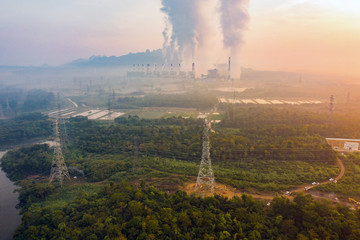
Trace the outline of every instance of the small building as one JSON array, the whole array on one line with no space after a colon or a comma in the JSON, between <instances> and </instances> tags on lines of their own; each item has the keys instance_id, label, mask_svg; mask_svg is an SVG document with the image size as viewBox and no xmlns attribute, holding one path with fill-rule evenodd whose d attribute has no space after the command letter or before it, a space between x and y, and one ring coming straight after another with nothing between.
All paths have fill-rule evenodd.
<instances>
[{"instance_id":1,"label":"small building","mask_svg":"<svg viewBox=\"0 0 360 240\"><path fill-rule=\"evenodd\" d=\"M359 149L360 139L351 139L333 138L326 138L327 141L330 146L336 151L359 151Z\"/></svg>"}]
</instances>

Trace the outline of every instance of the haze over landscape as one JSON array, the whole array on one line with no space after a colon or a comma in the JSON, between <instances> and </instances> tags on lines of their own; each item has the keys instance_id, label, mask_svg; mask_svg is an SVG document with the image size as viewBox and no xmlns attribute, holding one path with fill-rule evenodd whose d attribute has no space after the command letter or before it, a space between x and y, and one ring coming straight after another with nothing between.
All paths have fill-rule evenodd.
<instances>
[{"instance_id":1,"label":"haze over landscape","mask_svg":"<svg viewBox=\"0 0 360 240\"><path fill-rule=\"evenodd\" d=\"M299 240L360 239L360 83L360 2L356 0L119 0L0 1L0 240L47 239L92 239L140 239L201 239L212 240L238 239L257 240L268 239Z\"/></svg>"},{"instance_id":2,"label":"haze over landscape","mask_svg":"<svg viewBox=\"0 0 360 240\"><path fill-rule=\"evenodd\" d=\"M162 32L166 25L164 9L161 1L148 0L130 1L126 0L120 1L109 0L100 2L96 1L64 1L58 2L34 0L36 1L2 1L0 10L1 52L0 65L58 65L67 63L79 58L87 58L93 55L118 56L133 52L141 52L147 49L161 49L164 43ZM356 63L360 52L359 42L360 38L360 3L355 0L340 1L334 0L317 0L313 1L299 0L255 0L249 2L247 12L250 17L243 35L241 66L265 70L279 70L360 76L360 71ZM228 54L223 51L221 36L213 37L221 26L220 21L214 21L220 8L220 1L205 0L201 1L181 1L185 14L196 14L208 28L203 28L203 36L212 36L212 41L206 43L200 51L206 56L198 56L199 60L206 61L208 57L215 61L210 64L223 63ZM195 5L199 5L197 12Z\"/></svg>"}]
</instances>

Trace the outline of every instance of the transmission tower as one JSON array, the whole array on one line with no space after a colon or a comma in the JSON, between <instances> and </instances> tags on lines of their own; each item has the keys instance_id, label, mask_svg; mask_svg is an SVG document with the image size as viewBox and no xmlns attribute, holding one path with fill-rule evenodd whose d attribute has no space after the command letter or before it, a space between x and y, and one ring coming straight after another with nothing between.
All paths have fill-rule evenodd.
<instances>
[{"instance_id":1,"label":"transmission tower","mask_svg":"<svg viewBox=\"0 0 360 240\"><path fill-rule=\"evenodd\" d=\"M4 117L3 108L2 110L2 105L0 102L0 119Z\"/></svg>"},{"instance_id":2,"label":"transmission tower","mask_svg":"<svg viewBox=\"0 0 360 240\"><path fill-rule=\"evenodd\" d=\"M59 133L60 144L63 153L66 153L67 149L66 147L67 137L67 131L66 124L63 117L62 116L62 106L60 98L60 92L58 89L57 97L56 101L58 109L58 114L56 118L57 118L59 130L58 135Z\"/></svg>"},{"instance_id":3,"label":"transmission tower","mask_svg":"<svg viewBox=\"0 0 360 240\"><path fill-rule=\"evenodd\" d=\"M113 95L109 94L108 101L108 113L107 117L109 121L109 125L111 124L110 120L112 120L113 108L113 106L115 102L115 91L113 88L112 94Z\"/></svg>"},{"instance_id":4,"label":"transmission tower","mask_svg":"<svg viewBox=\"0 0 360 240\"><path fill-rule=\"evenodd\" d=\"M59 126L58 119L56 119L55 122L55 140L54 157L52 163L50 177L49 181L50 183L54 181L54 180L58 180L62 187L64 177L67 177L70 181L70 178L66 164L62 153L60 137L59 130Z\"/></svg>"},{"instance_id":5,"label":"transmission tower","mask_svg":"<svg viewBox=\"0 0 360 240\"><path fill-rule=\"evenodd\" d=\"M329 108L329 112L328 123L331 123L333 119L334 103L334 95L331 95L330 97Z\"/></svg>"},{"instance_id":6,"label":"transmission tower","mask_svg":"<svg viewBox=\"0 0 360 240\"><path fill-rule=\"evenodd\" d=\"M210 125L207 120L205 120L203 134L202 156L201 159L200 167L195 188L195 193L203 194L210 193L208 192L214 193L215 182L215 178L213 172L211 161L210 154L209 135Z\"/></svg>"},{"instance_id":7,"label":"transmission tower","mask_svg":"<svg viewBox=\"0 0 360 240\"><path fill-rule=\"evenodd\" d=\"M141 168L139 158L139 145L137 137L135 137L134 142L134 149L133 147L134 152L134 156L132 164L133 164L132 167L133 172L138 172Z\"/></svg>"}]
</instances>

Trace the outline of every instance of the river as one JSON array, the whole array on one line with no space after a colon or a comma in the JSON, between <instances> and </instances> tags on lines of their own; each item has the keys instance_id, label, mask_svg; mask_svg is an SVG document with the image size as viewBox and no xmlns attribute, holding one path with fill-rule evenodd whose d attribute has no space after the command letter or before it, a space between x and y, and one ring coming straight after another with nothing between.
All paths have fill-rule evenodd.
<instances>
[{"instance_id":1,"label":"river","mask_svg":"<svg viewBox=\"0 0 360 240\"><path fill-rule=\"evenodd\" d=\"M16 228L20 225L21 220L21 216L19 214L19 210L15 208L15 207L18 202L18 193L13 193L16 188L13 182L12 182L7 178L5 173L0 168L0 240L11 240L14 232ZM0 152L0 158L7 152Z\"/></svg>"}]
</instances>

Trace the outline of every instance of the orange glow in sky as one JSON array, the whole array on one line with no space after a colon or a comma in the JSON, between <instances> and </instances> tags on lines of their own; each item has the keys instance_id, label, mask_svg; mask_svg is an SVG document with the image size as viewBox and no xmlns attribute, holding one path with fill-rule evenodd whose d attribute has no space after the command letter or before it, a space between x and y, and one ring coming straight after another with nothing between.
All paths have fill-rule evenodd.
<instances>
[{"instance_id":1,"label":"orange glow in sky","mask_svg":"<svg viewBox=\"0 0 360 240\"><path fill-rule=\"evenodd\" d=\"M103 1L87 0L74 1L70 0L56 1L32 0L20 0L16 1L1 1L0 6L0 65L38 65L47 64L54 65L66 63L78 58L87 58L93 55L119 56L128 53L162 48L163 41L162 32L164 28L164 14L160 11L161 5L161 0L107 0ZM360 77L359 57L360 53L360 0L250 0L249 12L250 20L241 51L241 66L257 69L272 70L280 70L348 75ZM201 52L205 56L210 56L217 59L218 63L227 61L227 55L214 45L221 44L221 39L217 38L212 42L208 53ZM209 12L210 17L214 12Z\"/></svg>"},{"instance_id":2,"label":"orange glow in sky","mask_svg":"<svg viewBox=\"0 0 360 240\"><path fill-rule=\"evenodd\" d=\"M266 9L249 9L253 11L251 22L247 36L246 43L243 49L243 65L260 69L275 70L281 70L305 72L311 72L325 74L338 74L345 75L360 76L359 58L360 54L360 1L324 1L318 1L291 1L294 3L270 10Z\"/></svg>"}]
</instances>

